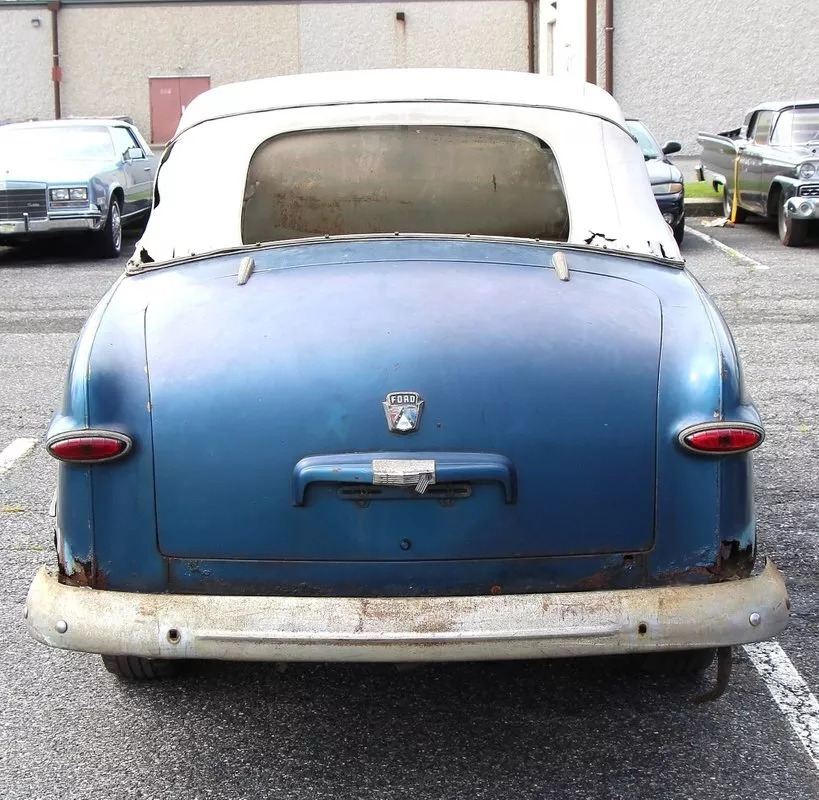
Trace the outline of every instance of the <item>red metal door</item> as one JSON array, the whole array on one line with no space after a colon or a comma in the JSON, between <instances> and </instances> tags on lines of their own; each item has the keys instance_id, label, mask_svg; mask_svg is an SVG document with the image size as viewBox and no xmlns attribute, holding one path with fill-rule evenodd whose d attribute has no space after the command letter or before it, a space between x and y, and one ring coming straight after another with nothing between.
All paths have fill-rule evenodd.
<instances>
[{"instance_id":1,"label":"red metal door","mask_svg":"<svg viewBox=\"0 0 819 800\"><path fill-rule=\"evenodd\" d=\"M151 123L151 143L166 143L172 138L178 124L181 114L180 91L179 78L149 78L149 88Z\"/></svg>"},{"instance_id":2,"label":"red metal door","mask_svg":"<svg viewBox=\"0 0 819 800\"><path fill-rule=\"evenodd\" d=\"M190 102L197 96L210 88L210 78L206 76L200 76L198 77L182 77L179 79L180 83L180 113L182 113Z\"/></svg>"},{"instance_id":3,"label":"red metal door","mask_svg":"<svg viewBox=\"0 0 819 800\"><path fill-rule=\"evenodd\" d=\"M149 78L149 89L151 120L151 142L156 143L166 143L173 137L184 109L194 97L210 88L210 78L206 76L197 77L175 77Z\"/></svg>"}]
</instances>

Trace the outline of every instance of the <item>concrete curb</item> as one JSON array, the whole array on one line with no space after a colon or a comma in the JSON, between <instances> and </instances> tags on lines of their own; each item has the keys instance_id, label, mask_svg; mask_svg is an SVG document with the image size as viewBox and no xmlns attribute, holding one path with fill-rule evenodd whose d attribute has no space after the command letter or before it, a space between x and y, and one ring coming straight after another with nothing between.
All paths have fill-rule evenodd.
<instances>
[{"instance_id":1,"label":"concrete curb","mask_svg":"<svg viewBox=\"0 0 819 800\"><path fill-rule=\"evenodd\" d=\"M685 211L687 216L692 216L711 217L722 216L723 209L721 200L714 200L706 198L685 198L684 203Z\"/></svg>"}]
</instances>

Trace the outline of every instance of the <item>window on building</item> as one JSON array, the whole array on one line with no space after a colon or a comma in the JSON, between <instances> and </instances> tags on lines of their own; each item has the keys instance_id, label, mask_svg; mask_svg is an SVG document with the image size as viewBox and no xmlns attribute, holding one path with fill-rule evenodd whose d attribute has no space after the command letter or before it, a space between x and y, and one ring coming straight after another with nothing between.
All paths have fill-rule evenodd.
<instances>
[{"instance_id":1,"label":"window on building","mask_svg":"<svg viewBox=\"0 0 819 800\"><path fill-rule=\"evenodd\" d=\"M518 130L448 126L380 126L290 133L267 140L254 152L247 175L242 222L242 237L245 244L324 235L388 233L394 232L493 235L566 241L569 228L568 207L553 151L540 139Z\"/></svg>"}]
</instances>

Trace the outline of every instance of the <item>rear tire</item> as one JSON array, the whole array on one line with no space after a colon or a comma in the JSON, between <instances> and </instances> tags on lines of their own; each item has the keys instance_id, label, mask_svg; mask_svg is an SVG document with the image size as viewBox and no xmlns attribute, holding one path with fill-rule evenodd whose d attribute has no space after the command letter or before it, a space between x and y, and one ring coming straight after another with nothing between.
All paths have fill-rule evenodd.
<instances>
[{"instance_id":1,"label":"rear tire","mask_svg":"<svg viewBox=\"0 0 819 800\"><path fill-rule=\"evenodd\" d=\"M150 681L173 677L178 671L178 662L159 659L150 659L134 656L114 656L102 655L102 661L107 671L123 680Z\"/></svg>"},{"instance_id":2,"label":"rear tire","mask_svg":"<svg viewBox=\"0 0 819 800\"><path fill-rule=\"evenodd\" d=\"M787 247L795 247L800 246L804 243L807 236L809 222L806 220L796 220L785 215L785 202L780 202L778 212L778 230L780 241Z\"/></svg>"},{"instance_id":3,"label":"rear tire","mask_svg":"<svg viewBox=\"0 0 819 800\"><path fill-rule=\"evenodd\" d=\"M679 675L698 675L710 667L716 656L716 648L640 654L637 658L637 665L640 670L649 674L670 676Z\"/></svg>"},{"instance_id":4,"label":"rear tire","mask_svg":"<svg viewBox=\"0 0 819 800\"><path fill-rule=\"evenodd\" d=\"M118 199L115 195L111 200L107 219L102 229L96 233L96 250L101 258L117 258L121 255L122 235L122 225L120 205Z\"/></svg>"},{"instance_id":5,"label":"rear tire","mask_svg":"<svg viewBox=\"0 0 819 800\"><path fill-rule=\"evenodd\" d=\"M730 220L731 216L733 200L733 194L728 191L727 186L723 186L723 195L722 199L723 205L723 214L726 219ZM746 220L748 212L739 206L737 206L735 222L738 223L742 223Z\"/></svg>"}]
</instances>

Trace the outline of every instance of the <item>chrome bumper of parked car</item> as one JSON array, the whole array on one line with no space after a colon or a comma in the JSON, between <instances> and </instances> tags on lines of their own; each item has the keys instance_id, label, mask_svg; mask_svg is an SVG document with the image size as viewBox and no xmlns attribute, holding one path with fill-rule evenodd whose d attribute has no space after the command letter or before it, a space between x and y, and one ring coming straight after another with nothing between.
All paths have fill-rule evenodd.
<instances>
[{"instance_id":1,"label":"chrome bumper of parked car","mask_svg":"<svg viewBox=\"0 0 819 800\"><path fill-rule=\"evenodd\" d=\"M436 661L563 657L725 646L767 639L779 633L787 623L789 601L781 573L770 562L759 576L717 584L609 591L462 597L338 598L215 596L128 593L67 586L46 570L41 568L30 587L25 610L28 628L36 640L58 648L113 655L134 655L152 658L194 658L236 660L310 661Z\"/></svg>"},{"instance_id":2,"label":"chrome bumper of parked car","mask_svg":"<svg viewBox=\"0 0 819 800\"><path fill-rule=\"evenodd\" d=\"M819 199L813 197L801 196L796 196L788 199L785 204L786 214L793 219L819 219Z\"/></svg>"},{"instance_id":3,"label":"chrome bumper of parked car","mask_svg":"<svg viewBox=\"0 0 819 800\"><path fill-rule=\"evenodd\" d=\"M65 233L79 231L98 231L103 223L100 215L91 216L37 219L26 220L0 220L0 236L27 236L52 233Z\"/></svg>"}]
</instances>

